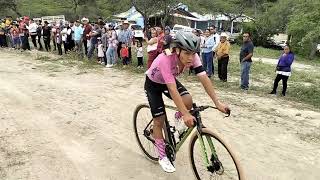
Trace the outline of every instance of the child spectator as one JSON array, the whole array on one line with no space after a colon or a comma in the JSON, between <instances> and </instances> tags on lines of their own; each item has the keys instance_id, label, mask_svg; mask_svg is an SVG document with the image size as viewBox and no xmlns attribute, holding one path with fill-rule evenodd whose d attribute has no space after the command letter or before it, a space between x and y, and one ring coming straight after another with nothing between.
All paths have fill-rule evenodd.
<instances>
[{"instance_id":1,"label":"child spectator","mask_svg":"<svg viewBox=\"0 0 320 180\"><path fill-rule=\"evenodd\" d=\"M63 42L62 41L62 36L61 32L60 27L56 27L55 39L56 41L58 52L59 55L62 55L62 47L61 46Z\"/></svg>"},{"instance_id":2,"label":"child spectator","mask_svg":"<svg viewBox=\"0 0 320 180\"><path fill-rule=\"evenodd\" d=\"M104 47L100 37L98 39L98 59L99 57L98 63L103 63L104 61Z\"/></svg>"},{"instance_id":3,"label":"child spectator","mask_svg":"<svg viewBox=\"0 0 320 180\"><path fill-rule=\"evenodd\" d=\"M123 63L123 67L126 67L129 63L129 50L126 44L127 43L122 43L122 47L120 51L120 53Z\"/></svg>"},{"instance_id":4,"label":"child spectator","mask_svg":"<svg viewBox=\"0 0 320 180\"><path fill-rule=\"evenodd\" d=\"M10 29L11 36L12 34L13 43L13 47L16 49L20 49L20 45L21 43L19 35L20 34L19 27L18 29L17 24L13 24L13 26L11 30Z\"/></svg>"},{"instance_id":5,"label":"child spectator","mask_svg":"<svg viewBox=\"0 0 320 180\"><path fill-rule=\"evenodd\" d=\"M143 68L143 49L141 41L138 41L137 44L136 52L137 54L138 66L137 64L138 68Z\"/></svg>"}]
</instances>

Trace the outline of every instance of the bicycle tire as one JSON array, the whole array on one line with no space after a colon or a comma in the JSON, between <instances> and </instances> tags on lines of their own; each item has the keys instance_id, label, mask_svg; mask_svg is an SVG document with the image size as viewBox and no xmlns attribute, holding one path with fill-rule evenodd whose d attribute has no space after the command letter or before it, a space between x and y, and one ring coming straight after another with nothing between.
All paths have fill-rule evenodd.
<instances>
[{"instance_id":1,"label":"bicycle tire","mask_svg":"<svg viewBox=\"0 0 320 180\"><path fill-rule=\"evenodd\" d=\"M145 138L145 140L150 141L148 142L152 144L153 147L155 145L142 134L144 133L143 132L139 132L138 127L137 129L137 124L139 120L138 119L138 113L141 112L141 109L145 108L149 109L149 113L150 112L150 108L149 105L145 104L141 104L137 106L134 112L133 119L133 123L134 131L139 147L149 160L154 161L158 161L158 158L157 153L155 156L151 155L151 153L146 150L146 148L142 143L141 138ZM139 134L143 135L141 136L140 138ZM147 124L144 126L145 127Z\"/></svg>"},{"instance_id":2,"label":"bicycle tire","mask_svg":"<svg viewBox=\"0 0 320 180\"><path fill-rule=\"evenodd\" d=\"M235 178L239 180L244 180L245 178L244 172L242 167L241 167L239 159L237 157L230 146L224 141L219 134L206 128L205 128L203 129L202 130L202 135L204 140L206 139L205 136L209 136L212 138L213 138L219 143L226 149L234 164L236 169L238 178ZM192 169L195 176L197 180L203 180L208 178L201 178L201 176L200 176L197 168L195 163L196 163L194 151L195 151L195 144L198 139L198 136L196 131L191 137L189 146L190 160ZM212 173L208 171L207 171L208 174ZM217 152L218 157L219 156L219 152ZM220 178L223 179L227 179L225 178ZM223 163L222 161L222 165L223 167ZM201 165L205 167L203 164ZM219 159L220 161L222 160L220 159ZM215 146L216 147L217 143Z\"/></svg>"}]
</instances>

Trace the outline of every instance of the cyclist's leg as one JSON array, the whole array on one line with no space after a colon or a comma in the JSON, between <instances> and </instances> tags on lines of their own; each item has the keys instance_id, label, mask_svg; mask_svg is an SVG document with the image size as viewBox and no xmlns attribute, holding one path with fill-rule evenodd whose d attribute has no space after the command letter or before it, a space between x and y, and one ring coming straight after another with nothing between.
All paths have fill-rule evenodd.
<instances>
[{"instance_id":1,"label":"cyclist's leg","mask_svg":"<svg viewBox=\"0 0 320 180\"><path fill-rule=\"evenodd\" d=\"M165 150L165 144L162 132L163 125L165 120L165 106L162 97L162 93L166 85L156 83L152 82L147 76L145 84L145 92L147 96L153 118L153 136L155 140L155 145L159 155L159 163L163 170L167 172L174 172L175 170L174 166L172 164L167 157Z\"/></svg>"}]
</instances>

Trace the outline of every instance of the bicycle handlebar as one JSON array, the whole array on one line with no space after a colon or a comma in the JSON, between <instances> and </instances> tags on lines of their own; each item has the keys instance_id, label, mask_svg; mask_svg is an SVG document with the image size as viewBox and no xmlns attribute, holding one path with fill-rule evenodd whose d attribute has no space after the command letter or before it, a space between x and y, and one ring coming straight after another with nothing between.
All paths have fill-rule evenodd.
<instances>
[{"instance_id":1,"label":"bicycle handlebar","mask_svg":"<svg viewBox=\"0 0 320 180\"><path fill-rule=\"evenodd\" d=\"M202 106L198 106L198 108L195 104L194 106L195 106L193 110L196 111L200 112L205 110L209 108L215 109L219 109L217 107L209 106L210 105ZM231 112L228 108L226 114L228 114L224 117L229 117L231 113Z\"/></svg>"}]
</instances>

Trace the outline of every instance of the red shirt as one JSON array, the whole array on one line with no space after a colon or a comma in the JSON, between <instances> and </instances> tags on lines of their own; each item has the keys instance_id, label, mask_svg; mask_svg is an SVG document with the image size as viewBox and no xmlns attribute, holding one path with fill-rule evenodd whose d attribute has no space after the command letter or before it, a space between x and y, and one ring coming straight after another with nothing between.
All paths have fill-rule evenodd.
<instances>
[{"instance_id":1,"label":"red shirt","mask_svg":"<svg viewBox=\"0 0 320 180\"><path fill-rule=\"evenodd\" d=\"M122 58L129 57L129 54L128 47L122 47L120 51L120 54Z\"/></svg>"},{"instance_id":2,"label":"red shirt","mask_svg":"<svg viewBox=\"0 0 320 180\"><path fill-rule=\"evenodd\" d=\"M90 35L89 34L92 30L92 26L89 24L85 25L84 26L84 31L83 36L84 40L89 40L90 38L91 37L86 35Z\"/></svg>"}]
</instances>

